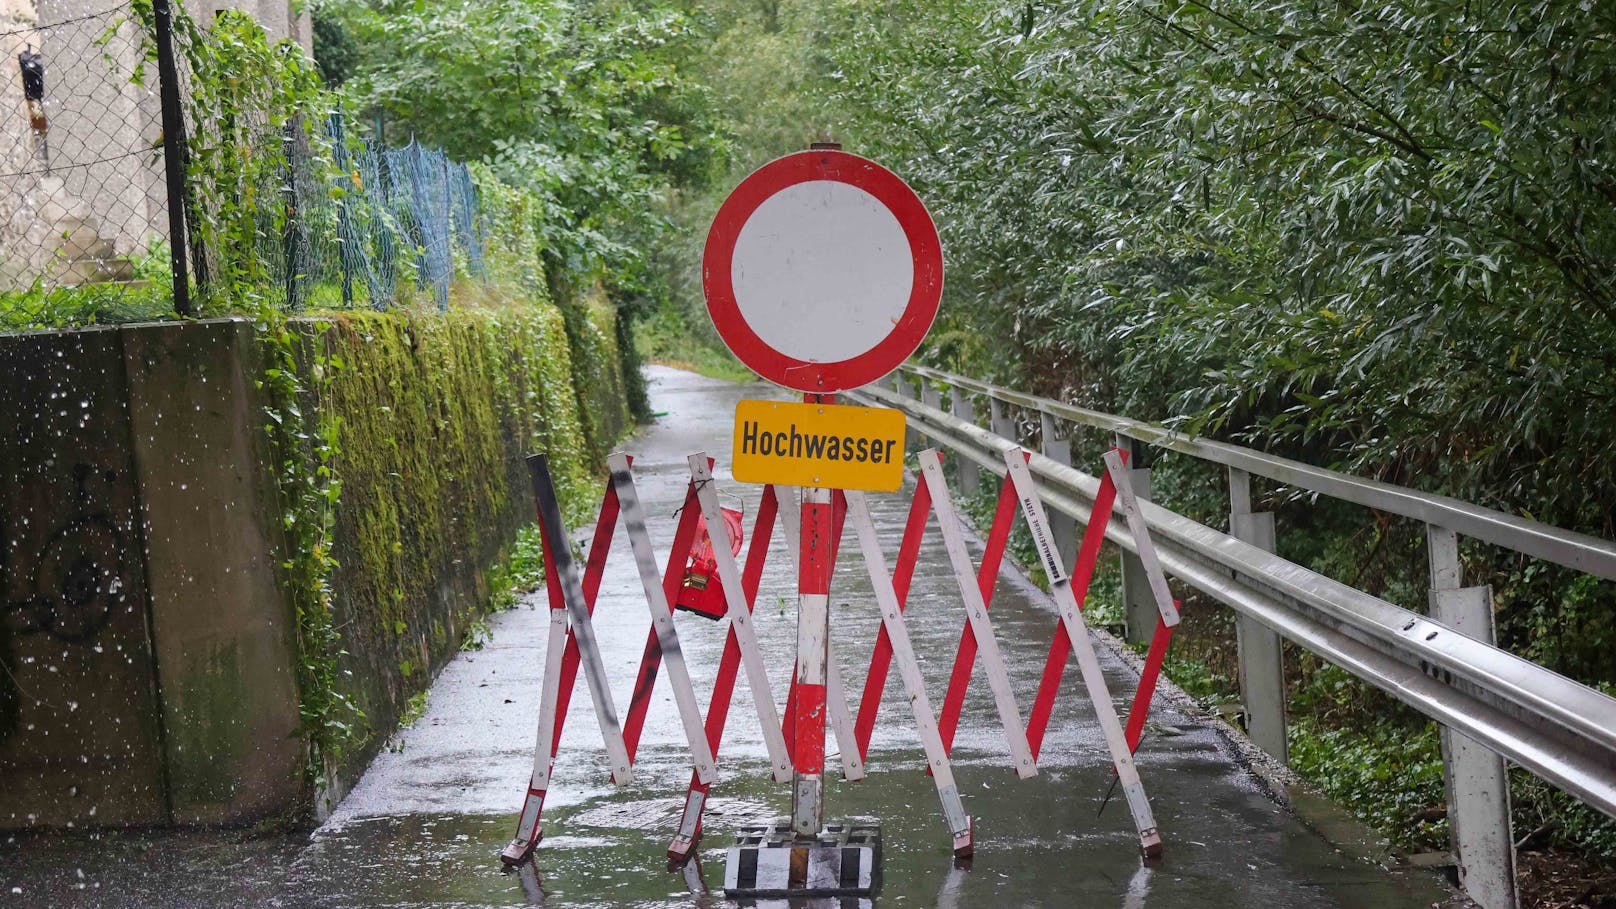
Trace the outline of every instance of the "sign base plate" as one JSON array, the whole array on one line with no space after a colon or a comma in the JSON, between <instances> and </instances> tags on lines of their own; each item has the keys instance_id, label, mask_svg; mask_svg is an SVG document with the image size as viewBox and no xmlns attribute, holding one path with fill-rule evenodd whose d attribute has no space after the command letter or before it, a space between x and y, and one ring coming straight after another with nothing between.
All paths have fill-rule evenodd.
<instances>
[{"instance_id":1,"label":"sign base plate","mask_svg":"<svg viewBox=\"0 0 1616 909\"><path fill-rule=\"evenodd\" d=\"M726 856L724 888L727 896L871 896L878 886L881 852L879 823L866 817L828 822L817 837L798 837L792 830L791 818L781 817L768 824L742 827Z\"/></svg>"}]
</instances>

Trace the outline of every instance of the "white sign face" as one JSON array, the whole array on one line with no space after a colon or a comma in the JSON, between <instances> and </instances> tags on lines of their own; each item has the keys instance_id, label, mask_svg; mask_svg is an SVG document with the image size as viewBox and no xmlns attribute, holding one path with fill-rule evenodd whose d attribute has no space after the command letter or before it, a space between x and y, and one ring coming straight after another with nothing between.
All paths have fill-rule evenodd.
<instances>
[{"instance_id":1,"label":"white sign face","mask_svg":"<svg viewBox=\"0 0 1616 909\"><path fill-rule=\"evenodd\" d=\"M868 352L892 332L909 303L914 281L914 266L908 237L892 212L869 192L843 182L816 180L790 186L768 197L744 223L737 238L731 266L735 302L741 314L763 342L788 357L817 364L844 361Z\"/></svg>"},{"instance_id":2,"label":"white sign face","mask_svg":"<svg viewBox=\"0 0 1616 909\"><path fill-rule=\"evenodd\" d=\"M744 364L769 381L809 393L832 394L872 382L893 370L917 349L936 316L942 288L942 249L937 230L920 199L901 179L872 161L831 148L820 147L769 162L740 183L716 213L703 254L703 287L709 313L719 337Z\"/></svg>"}]
</instances>

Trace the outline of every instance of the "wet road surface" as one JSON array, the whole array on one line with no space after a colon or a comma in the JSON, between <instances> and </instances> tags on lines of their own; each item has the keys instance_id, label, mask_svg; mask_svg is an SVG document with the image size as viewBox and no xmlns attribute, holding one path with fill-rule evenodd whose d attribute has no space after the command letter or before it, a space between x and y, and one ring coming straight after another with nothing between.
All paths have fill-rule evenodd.
<instances>
[{"instance_id":1,"label":"wet road surface","mask_svg":"<svg viewBox=\"0 0 1616 909\"><path fill-rule=\"evenodd\" d=\"M493 638L482 650L460 654L435 681L423 716L380 755L326 824L311 835L242 831L82 834L0 840L0 906L197 906L378 907L451 906L722 906L723 857L735 827L789 812L787 786L773 784L744 673L737 685L698 861L681 872L666 869L664 857L691 771L682 728L665 680L657 689L630 786L613 788L587 688L580 680L572 700L535 863L518 873L502 872L496 853L511 837L531 763L544 657L545 616L541 592L492 620ZM1342 853L1272 799L1208 722L1160 693L1137 760L1166 844L1164 862L1142 865L1134 829L1120 797L1095 817L1110 779L1109 760L1074 665L1069 667L1035 778L1018 782L981 669L976 673L953 753L960 789L976 822L977 856L967 871L953 867L948 836L894 668L862 783L845 783L829 772L826 816L875 816L883 823L884 871L876 906L1223 907L1418 907L1454 899L1423 871L1390 871ZM734 485L726 469L734 404L770 392L650 366L653 409L669 413L627 444L655 543L666 547L688 475L684 458L698 449L717 457L720 489L744 500L749 533L760 490ZM965 614L933 519L906 613L934 706L940 704ZM624 712L650 619L626 541L619 531L594 618L620 716ZM1009 569L1000 580L991 613L1024 717L1056 622L1051 602ZM879 624L851 527L833 580L833 633L854 708ZM778 531L758 601L756 625L778 704L783 701L795 647L794 581ZM679 612L679 636L704 711L724 637L724 625ZM896 550L912 485L901 494L869 497L889 560ZM1118 709L1124 712L1137 677L1102 646L1101 655ZM826 769L839 768L830 735Z\"/></svg>"}]
</instances>

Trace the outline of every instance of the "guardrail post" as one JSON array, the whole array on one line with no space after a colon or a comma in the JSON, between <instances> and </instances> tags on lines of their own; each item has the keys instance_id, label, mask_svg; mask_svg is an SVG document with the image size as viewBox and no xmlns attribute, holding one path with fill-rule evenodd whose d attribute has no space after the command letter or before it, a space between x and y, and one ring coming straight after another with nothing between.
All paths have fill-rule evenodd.
<instances>
[{"instance_id":1,"label":"guardrail post","mask_svg":"<svg viewBox=\"0 0 1616 909\"><path fill-rule=\"evenodd\" d=\"M1058 510L1051 510L1048 516L1050 529L1058 552L1064 565L1070 566L1075 563L1077 548L1076 520ZM1071 445L1069 439L1059 434L1057 420L1048 413L1040 412L1041 428L1041 451L1047 457L1069 468L1072 464Z\"/></svg>"},{"instance_id":2,"label":"guardrail post","mask_svg":"<svg viewBox=\"0 0 1616 909\"><path fill-rule=\"evenodd\" d=\"M895 370L892 374L894 391L901 398L916 398L914 383L900 370ZM905 446L906 450L919 447L919 440L923 437L913 428L914 420L909 418L906 422Z\"/></svg>"},{"instance_id":3,"label":"guardrail post","mask_svg":"<svg viewBox=\"0 0 1616 909\"><path fill-rule=\"evenodd\" d=\"M959 458L958 462L960 491L962 498L969 499L976 496L980 489L980 469L969 458ZM959 386L950 386L950 411L953 416L974 426L976 421L973 402Z\"/></svg>"},{"instance_id":4,"label":"guardrail post","mask_svg":"<svg viewBox=\"0 0 1616 909\"><path fill-rule=\"evenodd\" d=\"M929 380L922 378L918 384L920 402L924 405L936 409L941 409L941 393Z\"/></svg>"},{"instance_id":5,"label":"guardrail post","mask_svg":"<svg viewBox=\"0 0 1616 909\"><path fill-rule=\"evenodd\" d=\"M1288 763L1286 732L1283 645L1281 636L1257 620L1243 614L1237 614L1236 623L1240 690L1246 714L1248 737L1261 749L1282 762ZM1272 512L1253 512L1249 472L1230 467L1228 471L1230 502L1230 534L1235 538L1269 552L1275 552L1277 536Z\"/></svg>"},{"instance_id":6,"label":"guardrail post","mask_svg":"<svg viewBox=\"0 0 1616 909\"><path fill-rule=\"evenodd\" d=\"M1484 909L1517 909L1519 903L1515 880L1515 857L1507 773L1503 758L1463 734L1442 726L1441 733L1450 835L1460 883L1468 896ZM1457 534L1454 530L1427 524L1427 535L1431 582L1430 611L1432 617L1464 635L1488 644L1494 643L1492 590L1489 585L1463 587Z\"/></svg>"},{"instance_id":7,"label":"guardrail post","mask_svg":"<svg viewBox=\"0 0 1616 909\"><path fill-rule=\"evenodd\" d=\"M1014 418L1010 416L1007 406L1001 401L995 398L990 398L990 431L996 435L1006 438L1019 444L1019 440Z\"/></svg>"},{"instance_id":8,"label":"guardrail post","mask_svg":"<svg viewBox=\"0 0 1616 909\"><path fill-rule=\"evenodd\" d=\"M1121 592L1125 615L1125 639L1131 643L1149 644L1159 618L1159 613L1143 566L1135 555L1123 550L1120 554L1121 580ZM1149 500L1152 494L1147 448L1144 444L1118 433L1115 440L1115 446L1129 452L1129 476L1136 498L1140 500Z\"/></svg>"}]
</instances>

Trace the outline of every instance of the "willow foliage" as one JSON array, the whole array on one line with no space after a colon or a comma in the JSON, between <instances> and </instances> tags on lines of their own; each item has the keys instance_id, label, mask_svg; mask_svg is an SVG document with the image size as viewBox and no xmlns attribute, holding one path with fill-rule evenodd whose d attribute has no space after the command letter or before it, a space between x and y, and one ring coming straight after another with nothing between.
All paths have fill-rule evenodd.
<instances>
[{"instance_id":1,"label":"willow foliage","mask_svg":"<svg viewBox=\"0 0 1616 909\"><path fill-rule=\"evenodd\" d=\"M913 178L938 215L948 243L952 320L987 338L1013 337L1020 360L1009 366L993 344L949 351L969 367L1134 416L1159 419L1321 463L1438 491L1608 537L1616 535L1616 426L1609 418L1616 371L1616 6L1594 3L1403 0L1374 4L1296 0L1238 3L1173 0L1082 0L1062 3L896 2L837 5L820 26L841 37L830 72L849 141ZM1505 601L1505 637L1591 682L1616 680L1616 663L1598 652L1609 639L1610 587L1487 557Z\"/></svg>"}]
</instances>

